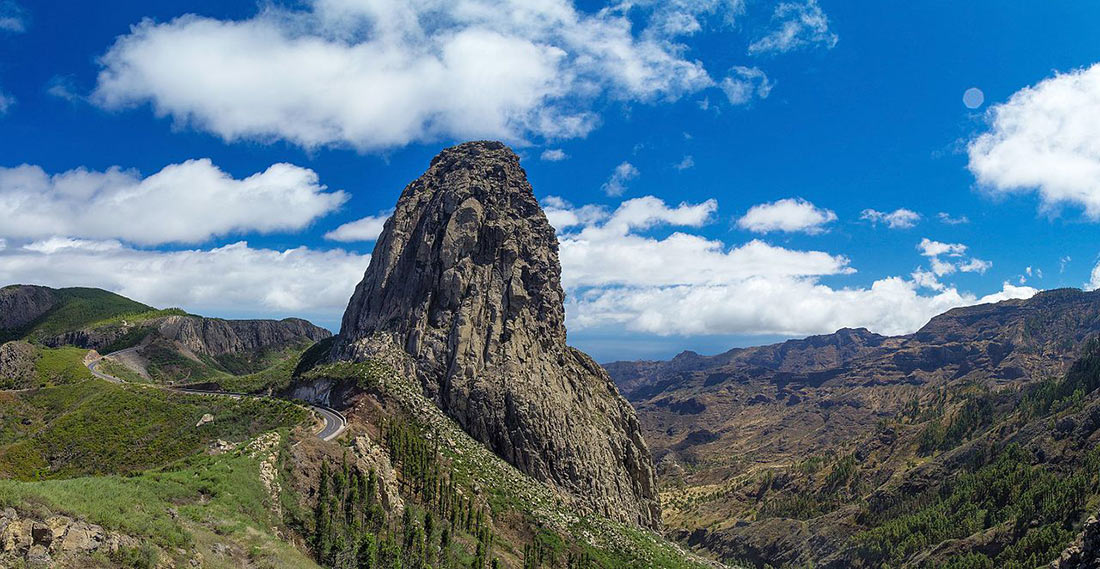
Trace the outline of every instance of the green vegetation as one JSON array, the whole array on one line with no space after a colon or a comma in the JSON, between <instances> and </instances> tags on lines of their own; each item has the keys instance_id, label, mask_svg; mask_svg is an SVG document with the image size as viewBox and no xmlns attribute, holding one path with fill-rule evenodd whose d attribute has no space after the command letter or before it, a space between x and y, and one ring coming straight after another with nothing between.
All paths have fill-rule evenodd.
<instances>
[{"instance_id":1,"label":"green vegetation","mask_svg":"<svg viewBox=\"0 0 1100 569\"><path fill-rule=\"evenodd\" d=\"M157 383L197 383L219 379L226 374L206 363L186 357L173 347L162 342L154 342L145 347L142 351L142 355L147 361L146 369L150 377Z\"/></svg>"},{"instance_id":2,"label":"green vegetation","mask_svg":"<svg viewBox=\"0 0 1100 569\"><path fill-rule=\"evenodd\" d=\"M893 507L875 514L865 514L861 522L876 527L857 536L859 556L873 567L893 567L913 554L946 540L963 538L999 526L1012 534L1011 544L995 556L975 552L951 566L960 568L997 567L1008 569L1028 569L1048 563L1056 557L1074 534L1073 525L1079 518L1089 496L1100 492L1100 448L1093 449L1072 473L1057 473L1034 462L1033 454L1013 444L999 452L992 461L973 472L960 474L929 493L907 498Z\"/></svg>"},{"instance_id":3,"label":"green vegetation","mask_svg":"<svg viewBox=\"0 0 1100 569\"><path fill-rule=\"evenodd\" d=\"M254 373L246 375L222 377L218 379L219 386L224 390L232 392L245 393L275 392L280 391L290 386L293 381L293 372L304 350L290 350L280 353L271 366Z\"/></svg>"},{"instance_id":4,"label":"green vegetation","mask_svg":"<svg viewBox=\"0 0 1100 569\"><path fill-rule=\"evenodd\" d=\"M136 371L119 362L110 358L105 358L100 360L97 369L99 372L107 374L120 379L128 383L140 384L145 383L149 383L149 381Z\"/></svg>"},{"instance_id":5,"label":"green vegetation","mask_svg":"<svg viewBox=\"0 0 1100 569\"><path fill-rule=\"evenodd\" d=\"M0 335L0 342L22 338L37 339L46 338L85 328L97 323L111 322L127 316L134 316L152 311L151 307L101 289L85 288L66 288L56 290L57 301L54 307L41 317L20 329L3 331Z\"/></svg>"},{"instance_id":6,"label":"green vegetation","mask_svg":"<svg viewBox=\"0 0 1100 569\"><path fill-rule=\"evenodd\" d=\"M84 364L84 358L89 350L71 347L53 348L39 348L37 350L37 357L35 365L40 385L60 385L82 381L94 377Z\"/></svg>"},{"instance_id":7,"label":"green vegetation","mask_svg":"<svg viewBox=\"0 0 1100 569\"><path fill-rule=\"evenodd\" d=\"M385 364L376 360L368 360L361 362L338 362L319 365L300 375L300 380L309 381L322 378L330 379L336 381L354 381L359 388L365 390L380 390L384 385L385 378L392 376L395 372Z\"/></svg>"},{"instance_id":8,"label":"green vegetation","mask_svg":"<svg viewBox=\"0 0 1100 569\"><path fill-rule=\"evenodd\" d=\"M1100 339L1094 338L1086 344L1083 351L1084 355L1078 359L1062 379L1047 379L1033 387L1020 403L1020 409L1028 417L1043 416L1063 410L1081 401L1085 395L1094 391L1100 386Z\"/></svg>"},{"instance_id":9,"label":"green vegetation","mask_svg":"<svg viewBox=\"0 0 1100 569\"><path fill-rule=\"evenodd\" d=\"M94 378L84 364L84 358L88 350L71 347L49 348L27 344L29 354L28 365L33 366L33 377L29 380L11 377L0 377L0 389L21 389L69 384Z\"/></svg>"},{"instance_id":10,"label":"green vegetation","mask_svg":"<svg viewBox=\"0 0 1100 569\"><path fill-rule=\"evenodd\" d=\"M164 468L129 476L102 476L32 482L0 480L0 506L17 508L26 515L44 517L49 513L59 513L84 519L146 542L147 546L123 551L114 561L113 566L142 566L133 562L177 555L176 548L208 551L215 545L235 544L253 565L277 568L314 567L308 559L271 532L277 522L270 510L272 499L260 481L258 460L245 450L217 456L197 454ZM175 566L187 566L187 558L175 559Z\"/></svg>"},{"instance_id":11,"label":"green vegetation","mask_svg":"<svg viewBox=\"0 0 1100 569\"><path fill-rule=\"evenodd\" d=\"M301 407L284 401L181 394L155 389L114 385L97 379L76 384L20 393L0 402L0 412L5 417L19 417L18 426L0 422L0 472L5 476L24 480L133 472L165 464L197 452L216 439L241 440L263 431L296 425L306 419L308 412ZM196 423L206 413L214 415L214 421L196 428Z\"/></svg>"}]
</instances>

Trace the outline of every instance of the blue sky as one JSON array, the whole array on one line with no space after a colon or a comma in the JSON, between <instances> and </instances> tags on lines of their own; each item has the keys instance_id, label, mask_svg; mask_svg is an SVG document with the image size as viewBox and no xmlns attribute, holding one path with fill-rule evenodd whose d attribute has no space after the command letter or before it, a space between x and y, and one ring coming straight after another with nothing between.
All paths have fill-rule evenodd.
<instances>
[{"instance_id":1,"label":"blue sky","mask_svg":"<svg viewBox=\"0 0 1100 569\"><path fill-rule=\"evenodd\" d=\"M0 18L0 282L102 286L153 304L227 317L305 316L333 329L373 247L370 220L332 235L343 224L384 213L442 147L471 138L502 138L516 149L561 238L571 342L600 359L666 357L686 348L705 353L857 325L885 333L912 332L932 315L953 306L1032 294L1037 289L1098 286L1096 232L1100 203L1100 54L1095 3L893 3L721 1L613 4L548 0L537 8L481 1L396 3L350 0L264 4L111 2L109 6L2 0ZM982 105L964 105L963 94L974 87L983 93Z\"/></svg>"}]
</instances>

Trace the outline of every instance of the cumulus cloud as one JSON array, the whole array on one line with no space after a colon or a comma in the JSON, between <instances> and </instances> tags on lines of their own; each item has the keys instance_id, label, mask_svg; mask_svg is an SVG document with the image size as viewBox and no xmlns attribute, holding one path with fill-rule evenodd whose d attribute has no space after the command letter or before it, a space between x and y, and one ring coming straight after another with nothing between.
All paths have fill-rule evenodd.
<instances>
[{"instance_id":1,"label":"cumulus cloud","mask_svg":"<svg viewBox=\"0 0 1100 569\"><path fill-rule=\"evenodd\" d=\"M604 207L591 204L580 207L575 207L569 202L557 196L547 196L539 201L551 226L560 232L566 229L580 225L590 225L606 219L610 214Z\"/></svg>"},{"instance_id":2,"label":"cumulus cloud","mask_svg":"<svg viewBox=\"0 0 1100 569\"><path fill-rule=\"evenodd\" d=\"M809 201L799 198L788 198L769 203L755 205L736 222L740 228L757 233L764 233L776 231L815 234L823 232L825 225L836 220L837 216L833 211L817 207Z\"/></svg>"},{"instance_id":3,"label":"cumulus cloud","mask_svg":"<svg viewBox=\"0 0 1100 569\"><path fill-rule=\"evenodd\" d=\"M958 271L965 272L976 272L984 274L992 266L991 262L976 258L962 259L966 253L968 248L966 245L958 243L945 243L923 238L917 247L922 256L928 257L932 272L938 277L954 273Z\"/></svg>"},{"instance_id":4,"label":"cumulus cloud","mask_svg":"<svg viewBox=\"0 0 1100 569\"><path fill-rule=\"evenodd\" d=\"M541 154L540 159L544 161L556 162L564 160L570 157L561 149L546 149Z\"/></svg>"},{"instance_id":5,"label":"cumulus cloud","mask_svg":"<svg viewBox=\"0 0 1100 569\"><path fill-rule=\"evenodd\" d=\"M1004 284L996 294L982 297L940 283L932 272L920 270L910 278L888 277L877 280L868 287L835 287L821 283L823 277L842 278L855 272L847 257L826 252L793 250L756 240L732 246L690 232L715 220L717 202L670 206L651 196L626 201L613 211L591 206L576 207L558 198L542 200L548 212L558 218L560 250L571 330L607 327L661 335L724 334L772 334L799 335L830 332L845 326L862 326L887 334L913 332L935 315L954 307L1034 294L1035 289ZM647 233L657 228L677 230L660 238ZM921 294L920 288L932 288L935 294Z\"/></svg>"},{"instance_id":6,"label":"cumulus cloud","mask_svg":"<svg viewBox=\"0 0 1100 569\"><path fill-rule=\"evenodd\" d=\"M177 306L202 314L243 317L301 316L336 323L371 257L341 250L319 251L303 247L281 250L251 248L245 241L207 250L157 251L133 249L114 241L96 241L58 237L0 251L0 283L34 283L52 286L88 286L104 288L145 303L160 307Z\"/></svg>"},{"instance_id":7,"label":"cumulus cloud","mask_svg":"<svg viewBox=\"0 0 1100 569\"><path fill-rule=\"evenodd\" d=\"M729 75L723 79L719 86L726 95L730 103L734 105L746 105L755 98L766 99L775 85L768 78L764 71L756 67L735 66L731 70Z\"/></svg>"},{"instance_id":8,"label":"cumulus cloud","mask_svg":"<svg viewBox=\"0 0 1100 569\"><path fill-rule=\"evenodd\" d=\"M776 8L772 18L773 24L772 29L765 35L748 46L749 54L757 54L773 52L784 53L805 47L820 46L830 49L838 43L838 36L829 30L828 18L815 0L807 0L803 2L782 2Z\"/></svg>"},{"instance_id":9,"label":"cumulus cloud","mask_svg":"<svg viewBox=\"0 0 1100 569\"><path fill-rule=\"evenodd\" d=\"M967 224L970 220L965 216L953 216L945 212L938 212L937 217L943 224L954 225Z\"/></svg>"},{"instance_id":10,"label":"cumulus cloud","mask_svg":"<svg viewBox=\"0 0 1100 569\"><path fill-rule=\"evenodd\" d=\"M680 162L675 165L675 168L680 171L692 168L695 166L694 158L690 155L686 155Z\"/></svg>"},{"instance_id":11,"label":"cumulus cloud","mask_svg":"<svg viewBox=\"0 0 1100 569\"><path fill-rule=\"evenodd\" d=\"M0 227L0 236L35 239L59 234L89 239L119 239L136 244L199 243L216 236L248 232L265 233L300 230L317 218L339 208L349 197L342 191L327 191L312 170L281 163L242 179L236 179L217 167L207 158L167 166L157 173L144 178L135 171L114 167L102 172L80 168L50 175L38 166L26 165L10 168L0 167L0 215L5 221Z\"/></svg>"},{"instance_id":12,"label":"cumulus cloud","mask_svg":"<svg viewBox=\"0 0 1100 569\"><path fill-rule=\"evenodd\" d=\"M864 209L861 213L860 219L870 221L872 225L883 223L892 229L905 229L914 227L920 221L922 217L919 213L904 208L900 208L892 212L884 212L873 209Z\"/></svg>"},{"instance_id":13,"label":"cumulus cloud","mask_svg":"<svg viewBox=\"0 0 1100 569\"><path fill-rule=\"evenodd\" d=\"M1090 291L1100 289L1100 262L1092 269L1090 281L1086 285L1086 289Z\"/></svg>"},{"instance_id":14,"label":"cumulus cloud","mask_svg":"<svg viewBox=\"0 0 1100 569\"><path fill-rule=\"evenodd\" d=\"M490 0L352 2L345 0L307 0L304 9L294 10L267 5L253 18L226 21L190 14L167 22L143 21L121 36L100 59L102 68L92 100L105 108L116 109L151 103L156 113L228 139L285 140L306 147L332 144L372 150L441 139L496 138L516 142L535 137L551 139L583 136L595 127L599 119L591 109L596 101L654 102L673 99L715 85L701 62L687 57L679 37L697 31L702 12L718 10L719 2L683 3L680 20L663 19L660 3L620 4L591 14L577 10L570 0L494 2Z\"/></svg>"},{"instance_id":15,"label":"cumulus cloud","mask_svg":"<svg viewBox=\"0 0 1100 569\"><path fill-rule=\"evenodd\" d=\"M4 0L0 2L0 31L14 33L21 33L25 31L27 26L26 11L18 4L11 0Z\"/></svg>"},{"instance_id":16,"label":"cumulus cloud","mask_svg":"<svg viewBox=\"0 0 1100 569\"><path fill-rule=\"evenodd\" d=\"M373 216L368 216L355 221L349 222L341 225L334 230L328 232L324 235L326 239L343 242L354 242L375 241L381 233L385 223L393 213L392 209Z\"/></svg>"},{"instance_id":17,"label":"cumulus cloud","mask_svg":"<svg viewBox=\"0 0 1100 569\"><path fill-rule=\"evenodd\" d=\"M625 160L617 166L613 171L608 181L603 184L601 188L608 196L618 196L623 194L629 181L633 180L639 176L640 172L635 166Z\"/></svg>"},{"instance_id":18,"label":"cumulus cloud","mask_svg":"<svg viewBox=\"0 0 1100 569\"><path fill-rule=\"evenodd\" d=\"M967 246L963 244L944 243L925 238L918 244L918 248L923 256L932 257L946 255L955 257L962 256L967 251Z\"/></svg>"},{"instance_id":19,"label":"cumulus cloud","mask_svg":"<svg viewBox=\"0 0 1100 569\"><path fill-rule=\"evenodd\" d=\"M1100 220L1100 63L1090 67L1059 74L1017 92L1006 102L991 106L987 113L990 129L968 143L969 168L980 184L994 194L1038 192L1043 208L1049 210L1065 205L1079 206L1092 220Z\"/></svg>"}]
</instances>

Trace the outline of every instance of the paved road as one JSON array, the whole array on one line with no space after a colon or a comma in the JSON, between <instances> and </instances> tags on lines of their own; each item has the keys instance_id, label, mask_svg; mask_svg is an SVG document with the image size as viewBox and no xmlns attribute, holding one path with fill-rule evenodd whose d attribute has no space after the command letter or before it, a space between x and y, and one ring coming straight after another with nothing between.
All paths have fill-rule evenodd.
<instances>
[{"instance_id":1,"label":"paved road","mask_svg":"<svg viewBox=\"0 0 1100 569\"><path fill-rule=\"evenodd\" d=\"M347 427L347 420L341 413L331 408L314 405L307 405L324 420L324 427L316 433L317 437L325 441L329 441L341 433ZM124 353L136 351L137 346L102 356L86 363L90 372L97 377L113 383L121 384L126 382L119 378L98 370L99 363L106 357L119 355ZM154 386L181 392L208 395L226 396L235 398L246 397L265 398L269 396L219 391L202 390L183 387L177 388L172 387Z\"/></svg>"}]
</instances>

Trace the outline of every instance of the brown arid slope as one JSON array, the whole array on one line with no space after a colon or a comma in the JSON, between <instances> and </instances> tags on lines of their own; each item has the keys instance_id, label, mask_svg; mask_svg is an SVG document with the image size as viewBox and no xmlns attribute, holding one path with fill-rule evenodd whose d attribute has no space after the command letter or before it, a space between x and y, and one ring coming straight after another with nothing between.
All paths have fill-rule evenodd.
<instances>
[{"instance_id":1,"label":"brown arid slope","mask_svg":"<svg viewBox=\"0 0 1100 569\"><path fill-rule=\"evenodd\" d=\"M667 362L617 362L605 366L635 407L659 468L665 524L684 540L755 564L818 563L849 549L851 538L874 526L859 522L860 505L891 484L927 487L927 471L920 469L994 428L1007 438L1026 420L1049 424L1049 418L1007 418L1040 382L1061 377L1100 330L1100 292L1055 289L1028 299L955 309L937 317L913 335L886 338L865 330L849 330L766 346L733 350L710 358L687 352ZM960 470L949 465L936 472L938 477L954 477ZM841 557L841 566L851 566L858 557Z\"/></svg>"}]
</instances>

